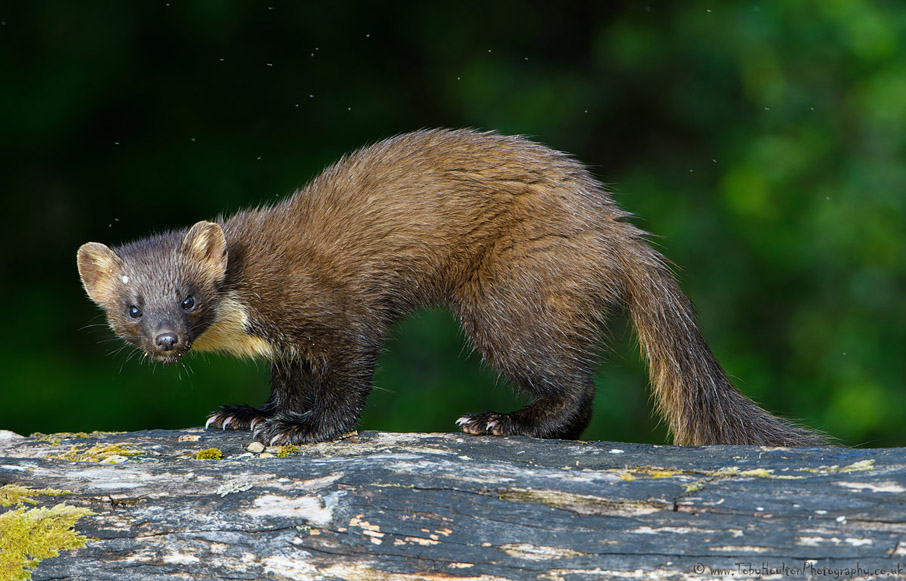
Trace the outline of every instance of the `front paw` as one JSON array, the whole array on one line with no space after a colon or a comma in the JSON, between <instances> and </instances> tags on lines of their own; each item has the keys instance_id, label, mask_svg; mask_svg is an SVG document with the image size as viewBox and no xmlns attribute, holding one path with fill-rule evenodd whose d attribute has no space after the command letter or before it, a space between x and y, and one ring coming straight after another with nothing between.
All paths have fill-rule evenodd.
<instances>
[{"instance_id":1,"label":"front paw","mask_svg":"<svg viewBox=\"0 0 906 581\"><path fill-rule=\"evenodd\" d=\"M242 404L222 406L220 410L211 414L206 421L205 428L216 428L238 430L244 430L253 429L269 419L270 415L266 410L261 409Z\"/></svg>"},{"instance_id":2,"label":"front paw","mask_svg":"<svg viewBox=\"0 0 906 581\"><path fill-rule=\"evenodd\" d=\"M475 435L514 435L522 433L518 428L510 415L493 412L485 412L465 415L456 420L456 424L459 425L462 431L468 434Z\"/></svg>"},{"instance_id":3,"label":"front paw","mask_svg":"<svg viewBox=\"0 0 906 581\"><path fill-rule=\"evenodd\" d=\"M325 426L313 421L309 413L303 414L283 414L260 423L254 428L254 438L266 446L285 445L294 445L312 443L338 439L352 429L344 429L339 426Z\"/></svg>"}]
</instances>

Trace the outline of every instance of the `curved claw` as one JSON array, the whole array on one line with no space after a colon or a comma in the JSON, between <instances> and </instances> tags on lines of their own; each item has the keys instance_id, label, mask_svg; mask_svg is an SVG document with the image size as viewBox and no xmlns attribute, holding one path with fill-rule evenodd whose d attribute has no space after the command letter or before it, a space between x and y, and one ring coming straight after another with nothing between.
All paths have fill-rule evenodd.
<instances>
[{"instance_id":1,"label":"curved claw","mask_svg":"<svg viewBox=\"0 0 906 581\"><path fill-rule=\"evenodd\" d=\"M204 427L206 431L210 426L213 422L215 422L217 418L217 414L212 414L207 420Z\"/></svg>"}]
</instances>

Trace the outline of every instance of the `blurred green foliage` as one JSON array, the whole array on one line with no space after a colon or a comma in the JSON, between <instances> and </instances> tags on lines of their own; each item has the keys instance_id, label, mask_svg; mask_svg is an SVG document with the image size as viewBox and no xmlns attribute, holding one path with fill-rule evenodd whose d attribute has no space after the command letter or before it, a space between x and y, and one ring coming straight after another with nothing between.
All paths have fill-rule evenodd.
<instances>
[{"instance_id":1,"label":"blurred green foliage","mask_svg":"<svg viewBox=\"0 0 906 581\"><path fill-rule=\"evenodd\" d=\"M115 243L275 199L292 191L344 152L386 136L422 127L475 127L528 135L586 161L678 265L684 288L696 303L709 343L743 390L766 406L825 430L850 445L906 445L906 364L906 5L900 2L641 2L493 3L228 1L78 2L50 1L6 3L0 9L0 176L3 211L0 281L5 321L1 352L0 428L22 432L196 426L220 403L260 402L267 396L267 364L200 356L173 368L145 364L117 342L79 286L74 251L85 240ZM519 402L468 350L448 313L423 311L400 325L382 358L364 428L449 431L461 412L511 408ZM596 416L587 438L663 442L666 434L651 416L644 371L630 328L617 317L601 364Z\"/></svg>"}]
</instances>

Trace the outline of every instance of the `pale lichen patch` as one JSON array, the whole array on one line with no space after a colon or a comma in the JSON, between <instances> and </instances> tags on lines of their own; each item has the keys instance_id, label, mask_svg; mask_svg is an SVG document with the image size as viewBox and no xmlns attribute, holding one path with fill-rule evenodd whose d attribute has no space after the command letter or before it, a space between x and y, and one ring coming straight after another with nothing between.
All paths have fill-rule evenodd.
<instances>
[{"instance_id":1,"label":"pale lichen patch","mask_svg":"<svg viewBox=\"0 0 906 581\"><path fill-rule=\"evenodd\" d=\"M583 556L586 554L566 548L540 545L535 545L527 543L512 543L502 545L498 547L510 556L521 559L535 561L546 561L551 559L570 558Z\"/></svg>"},{"instance_id":2,"label":"pale lichen patch","mask_svg":"<svg viewBox=\"0 0 906 581\"><path fill-rule=\"evenodd\" d=\"M226 495L250 490L254 486L252 482L240 480L231 480L218 487L215 491L215 493L224 498Z\"/></svg>"},{"instance_id":3,"label":"pale lichen patch","mask_svg":"<svg viewBox=\"0 0 906 581\"><path fill-rule=\"evenodd\" d=\"M532 489L503 489L498 491L498 497L502 500L542 503L553 508L568 510L580 514L616 515L623 516L635 516L649 514L669 509L667 504L637 500L617 501L599 496L564 493L563 491Z\"/></svg>"},{"instance_id":4,"label":"pale lichen patch","mask_svg":"<svg viewBox=\"0 0 906 581\"><path fill-rule=\"evenodd\" d=\"M873 540L866 538L846 538L844 541L845 543L855 547L862 546L869 546L873 544Z\"/></svg>"},{"instance_id":5,"label":"pale lichen patch","mask_svg":"<svg viewBox=\"0 0 906 581\"><path fill-rule=\"evenodd\" d=\"M802 471L818 474L829 474L855 472L870 471L874 469L875 459L869 459L856 462L841 468L839 465L825 466L821 466L817 468L799 468Z\"/></svg>"},{"instance_id":6,"label":"pale lichen patch","mask_svg":"<svg viewBox=\"0 0 906 581\"><path fill-rule=\"evenodd\" d=\"M436 571L429 571L409 573L399 572L393 572L367 565L358 563L342 562L317 570L317 575L304 576L298 575L295 578L313 578L342 579L348 581L439 581L451 578ZM462 576L458 575L452 578L451 581L505 581L510 578L487 574L479 574L471 576Z\"/></svg>"},{"instance_id":7,"label":"pale lichen patch","mask_svg":"<svg viewBox=\"0 0 906 581\"><path fill-rule=\"evenodd\" d=\"M684 535L689 534L715 534L725 531L720 531L712 529L708 529L689 527L671 527L673 526L657 527L641 526L627 532L634 534L656 534L667 533Z\"/></svg>"},{"instance_id":8,"label":"pale lichen patch","mask_svg":"<svg viewBox=\"0 0 906 581\"><path fill-rule=\"evenodd\" d=\"M851 537L841 538L834 536L830 537L812 536L800 536L796 538L796 543L803 546L817 547L823 545L831 545L836 546L843 545L847 545L855 547L873 545L873 540L865 538L857 538Z\"/></svg>"},{"instance_id":9,"label":"pale lichen patch","mask_svg":"<svg viewBox=\"0 0 906 581\"><path fill-rule=\"evenodd\" d=\"M724 546L708 547L709 550L717 552L729 552L742 554L747 553L763 553L772 550L770 547L753 546L742 546L722 545Z\"/></svg>"},{"instance_id":10,"label":"pale lichen patch","mask_svg":"<svg viewBox=\"0 0 906 581\"><path fill-rule=\"evenodd\" d=\"M187 565L200 563L200 559L194 555L184 553L172 552L163 556L163 562L168 564L183 565Z\"/></svg>"},{"instance_id":11,"label":"pale lichen patch","mask_svg":"<svg viewBox=\"0 0 906 581\"><path fill-rule=\"evenodd\" d=\"M853 490L866 490L877 493L893 493L897 494L906 492L906 488L895 482L879 482L875 483L859 482L852 482L840 481L835 483L836 485Z\"/></svg>"},{"instance_id":12,"label":"pale lichen patch","mask_svg":"<svg viewBox=\"0 0 906 581\"><path fill-rule=\"evenodd\" d=\"M296 491L300 490L315 491L329 487L339 480L343 478L345 474L340 472L314 478L306 479L282 479L276 480L272 477L267 477L262 481L267 481L270 486L276 481L280 489L290 491Z\"/></svg>"},{"instance_id":13,"label":"pale lichen patch","mask_svg":"<svg viewBox=\"0 0 906 581\"><path fill-rule=\"evenodd\" d=\"M254 508L246 509L245 513L252 516L267 517L279 517L301 519L322 526L328 524L332 518L334 505L326 506L319 497L309 495L294 497L275 495L264 495L255 499Z\"/></svg>"},{"instance_id":14,"label":"pale lichen patch","mask_svg":"<svg viewBox=\"0 0 906 581\"><path fill-rule=\"evenodd\" d=\"M262 560L261 564L267 574L272 574L291 579L298 579L321 578L316 567L307 562L307 553L304 552L290 556L275 555Z\"/></svg>"}]
</instances>

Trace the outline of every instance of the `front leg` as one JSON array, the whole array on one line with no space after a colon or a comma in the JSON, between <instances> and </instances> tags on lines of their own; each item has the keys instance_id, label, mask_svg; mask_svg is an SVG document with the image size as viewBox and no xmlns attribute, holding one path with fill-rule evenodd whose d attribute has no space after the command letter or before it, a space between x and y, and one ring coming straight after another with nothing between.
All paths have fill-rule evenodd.
<instances>
[{"instance_id":1,"label":"front leg","mask_svg":"<svg viewBox=\"0 0 906 581\"><path fill-rule=\"evenodd\" d=\"M326 356L319 365L314 366L303 360L292 360L276 363L272 380L281 382L274 384L270 403L274 403L272 414L265 420L254 427L254 438L267 445L311 443L336 439L354 429L364 408L367 396L371 389L375 357L369 354L356 356L354 350L344 349L336 357Z\"/></svg>"}]
</instances>

